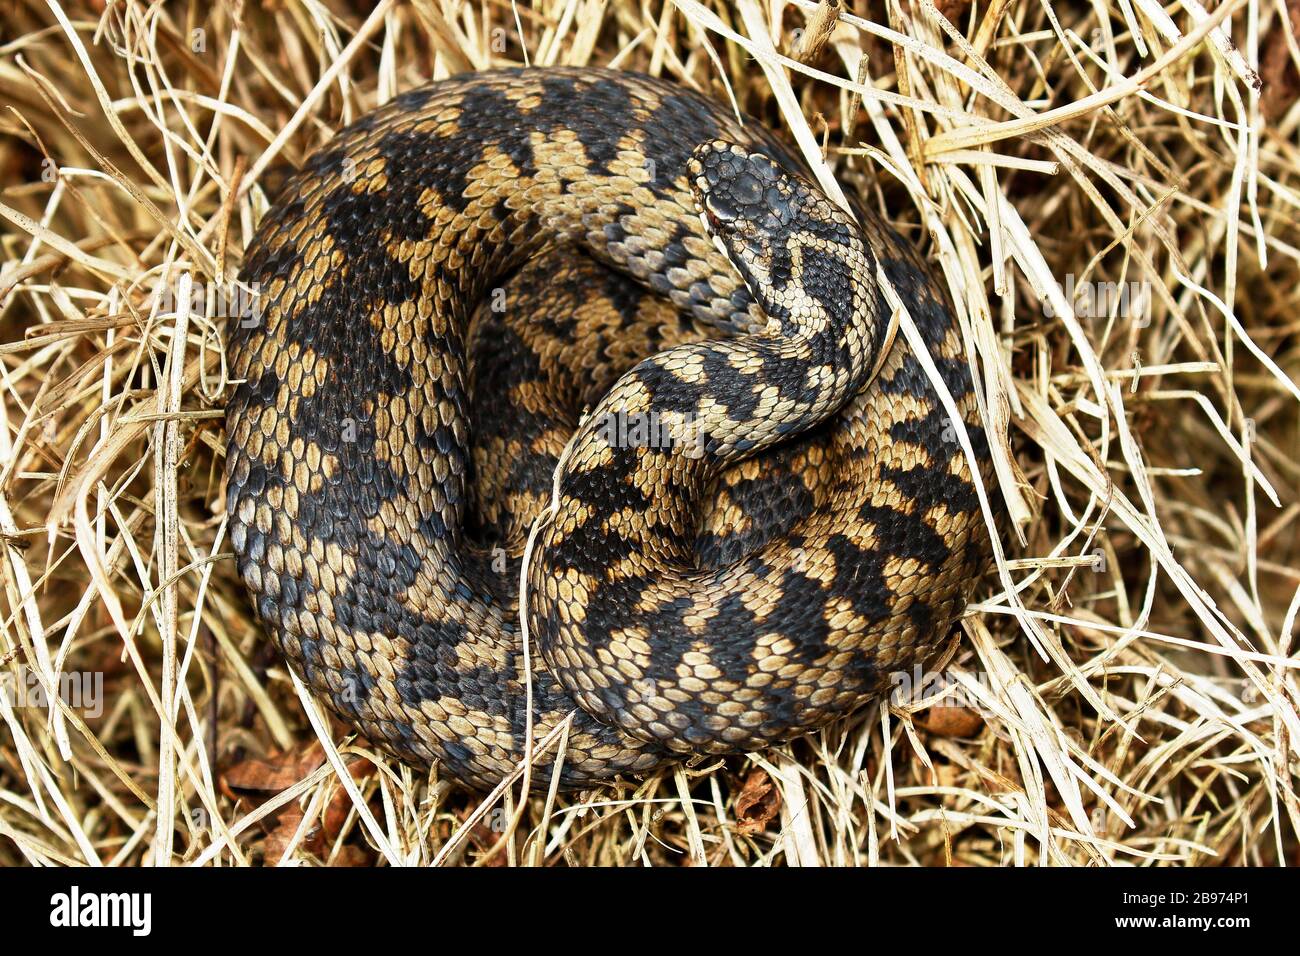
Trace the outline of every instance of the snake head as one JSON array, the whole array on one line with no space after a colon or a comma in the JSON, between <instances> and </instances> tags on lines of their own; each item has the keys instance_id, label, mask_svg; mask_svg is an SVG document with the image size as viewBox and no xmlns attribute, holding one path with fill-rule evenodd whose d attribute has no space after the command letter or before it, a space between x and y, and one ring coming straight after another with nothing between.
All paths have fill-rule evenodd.
<instances>
[{"instance_id":1,"label":"snake head","mask_svg":"<svg viewBox=\"0 0 1300 956\"><path fill-rule=\"evenodd\" d=\"M772 281L775 262L788 239L797 201L797 183L764 155L750 152L735 144L715 141L703 144L695 150L689 163L692 194L706 230L718 247L740 271L748 284L761 286Z\"/></svg>"},{"instance_id":2,"label":"snake head","mask_svg":"<svg viewBox=\"0 0 1300 956\"><path fill-rule=\"evenodd\" d=\"M790 285L798 270L796 256L810 239L824 248L840 246L847 252L859 234L849 218L809 182L786 171L765 154L750 151L734 143L717 140L697 146L688 163L690 189L706 231L739 272L770 318L782 320L798 293Z\"/></svg>"}]
</instances>

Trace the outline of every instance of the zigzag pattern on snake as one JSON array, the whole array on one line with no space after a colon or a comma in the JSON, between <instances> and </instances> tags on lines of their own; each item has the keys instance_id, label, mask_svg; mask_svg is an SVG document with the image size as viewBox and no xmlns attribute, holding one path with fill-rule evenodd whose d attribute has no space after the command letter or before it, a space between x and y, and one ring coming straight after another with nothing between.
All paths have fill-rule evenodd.
<instances>
[{"instance_id":1,"label":"zigzag pattern on snake","mask_svg":"<svg viewBox=\"0 0 1300 956\"><path fill-rule=\"evenodd\" d=\"M248 248L241 278L259 291L257 322L232 323L228 350L236 385L227 409L227 502L234 552L259 617L296 672L332 710L396 757L486 789L522 760L528 723L518 595L527 532L544 509L526 570L535 741L571 718L559 774L566 788L653 769L691 753L739 753L793 738L861 706L943 641L989 558L970 468L931 384L904 341L887 338L889 311L874 279L877 260L904 301L958 406L986 477L987 451L961 337L946 296L912 248L858 203L855 222L803 178L804 167L772 133L699 94L657 79L616 71L553 68L468 74L404 94L336 135L284 186ZM541 756L534 780L549 781L555 749Z\"/></svg>"}]
</instances>

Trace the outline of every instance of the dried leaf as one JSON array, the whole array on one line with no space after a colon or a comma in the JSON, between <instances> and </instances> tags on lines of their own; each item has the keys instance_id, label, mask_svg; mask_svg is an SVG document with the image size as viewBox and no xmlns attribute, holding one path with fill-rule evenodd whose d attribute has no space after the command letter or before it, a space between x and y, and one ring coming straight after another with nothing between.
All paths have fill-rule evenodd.
<instances>
[{"instance_id":1,"label":"dried leaf","mask_svg":"<svg viewBox=\"0 0 1300 956\"><path fill-rule=\"evenodd\" d=\"M752 835L763 831L778 814L781 803L780 794L765 771L758 769L750 773L736 799L735 808L738 832L743 835Z\"/></svg>"},{"instance_id":2,"label":"dried leaf","mask_svg":"<svg viewBox=\"0 0 1300 956\"><path fill-rule=\"evenodd\" d=\"M962 706L934 706L913 718L916 724L931 733L946 737L967 738L975 736L984 725L983 717L975 710Z\"/></svg>"}]
</instances>

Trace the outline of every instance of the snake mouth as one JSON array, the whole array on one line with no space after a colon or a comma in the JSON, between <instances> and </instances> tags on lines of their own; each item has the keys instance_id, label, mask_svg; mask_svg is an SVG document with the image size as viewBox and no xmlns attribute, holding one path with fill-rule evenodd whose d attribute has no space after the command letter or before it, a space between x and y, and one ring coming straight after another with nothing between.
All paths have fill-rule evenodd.
<instances>
[{"instance_id":1,"label":"snake mouth","mask_svg":"<svg viewBox=\"0 0 1300 956\"><path fill-rule=\"evenodd\" d=\"M707 237L741 279L770 319L776 308L767 293L769 280L767 271L761 268L761 264L766 258L765 253L760 249L745 248L742 255L740 247L734 247L724 240L717 230L716 220L706 211L702 210L699 215Z\"/></svg>"},{"instance_id":2,"label":"snake mouth","mask_svg":"<svg viewBox=\"0 0 1300 956\"><path fill-rule=\"evenodd\" d=\"M734 267L738 268L731 255L726 245L718 234L716 223L706 210L700 210L699 218L705 233L715 247Z\"/></svg>"}]
</instances>

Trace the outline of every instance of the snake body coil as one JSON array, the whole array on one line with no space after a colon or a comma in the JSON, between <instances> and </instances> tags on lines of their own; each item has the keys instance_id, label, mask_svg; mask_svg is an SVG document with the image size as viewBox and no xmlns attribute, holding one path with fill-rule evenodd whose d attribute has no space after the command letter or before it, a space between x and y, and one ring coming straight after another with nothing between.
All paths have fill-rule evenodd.
<instances>
[{"instance_id":1,"label":"snake body coil","mask_svg":"<svg viewBox=\"0 0 1300 956\"><path fill-rule=\"evenodd\" d=\"M232 328L229 353L237 384L227 410L228 513L240 571L262 620L294 669L333 710L401 759L441 767L470 786L491 787L522 760L528 728L527 679L517 604L524 556L535 741L570 719L560 773L566 787L653 768L690 752L739 752L786 740L857 708L942 641L989 557L970 470L937 396L908 347L887 337L889 311L874 281L877 260L905 302L963 416L982 469L987 456L961 340L946 299L912 249L864 207L852 219L801 177L801 166L773 135L691 91L642 76L590 68L475 73L404 94L337 135L284 187L248 250L242 278L260 291L258 319ZM555 748L540 758L536 779L548 781Z\"/></svg>"}]
</instances>

